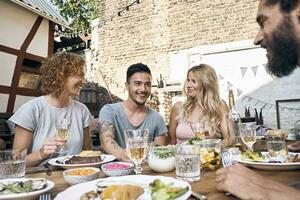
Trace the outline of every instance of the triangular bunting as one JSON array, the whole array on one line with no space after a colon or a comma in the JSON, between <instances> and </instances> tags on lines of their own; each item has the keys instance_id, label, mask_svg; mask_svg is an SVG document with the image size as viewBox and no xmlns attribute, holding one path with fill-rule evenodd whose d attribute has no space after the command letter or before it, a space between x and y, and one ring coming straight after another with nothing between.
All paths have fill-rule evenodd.
<instances>
[{"instance_id":1,"label":"triangular bunting","mask_svg":"<svg viewBox=\"0 0 300 200\"><path fill-rule=\"evenodd\" d=\"M243 91L237 88L237 92L238 98L243 92Z\"/></svg>"},{"instance_id":2,"label":"triangular bunting","mask_svg":"<svg viewBox=\"0 0 300 200\"><path fill-rule=\"evenodd\" d=\"M243 79L244 77L244 76L247 70L247 67L240 67L242 74Z\"/></svg>"},{"instance_id":3,"label":"triangular bunting","mask_svg":"<svg viewBox=\"0 0 300 200\"><path fill-rule=\"evenodd\" d=\"M225 78L220 74L218 74L219 80L223 80Z\"/></svg>"},{"instance_id":4,"label":"triangular bunting","mask_svg":"<svg viewBox=\"0 0 300 200\"><path fill-rule=\"evenodd\" d=\"M254 74L255 77L257 73L258 66L255 66L251 67L251 68Z\"/></svg>"}]
</instances>

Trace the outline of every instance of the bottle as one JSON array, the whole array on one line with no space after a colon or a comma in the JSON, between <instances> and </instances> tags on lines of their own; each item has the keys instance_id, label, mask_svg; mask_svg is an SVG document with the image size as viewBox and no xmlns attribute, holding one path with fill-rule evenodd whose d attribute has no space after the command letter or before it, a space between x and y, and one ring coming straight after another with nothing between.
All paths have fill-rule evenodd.
<instances>
[{"instance_id":1,"label":"bottle","mask_svg":"<svg viewBox=\"0 0 300 200\"><path fill-rule=\"evenodd\" d=\"M230 111L229 112L229 118L232 120L233 124L234 132L236 139L236 143L239 143L240 141L240 137L238 124L242 121L241 120L239 113L234 109L235 103L233 91L231 88L229 91L229 97L228 95L229 103L229 107Z\"/></svg>"}]
</instances>

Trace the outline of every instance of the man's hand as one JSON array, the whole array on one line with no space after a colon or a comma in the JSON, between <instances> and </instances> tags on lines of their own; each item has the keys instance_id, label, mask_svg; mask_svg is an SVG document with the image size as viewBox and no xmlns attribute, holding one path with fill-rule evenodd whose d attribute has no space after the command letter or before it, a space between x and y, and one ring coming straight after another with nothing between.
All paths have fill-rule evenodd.
<instances>
[{"instance_id":1,"label":"man's hand","mask_svg":"<svg viewBox=\"0 0 300 200\"><path fill-rule=\"evenodd\" d=\"M262 186L265 184L265 178L259 175L245 167L239 164L237 164L217 170L216 175L217 189L221 191L224 191L229 192L234 195L242 199L267 199L267 191L264 190Z\"/></svg>"}]
</instances>

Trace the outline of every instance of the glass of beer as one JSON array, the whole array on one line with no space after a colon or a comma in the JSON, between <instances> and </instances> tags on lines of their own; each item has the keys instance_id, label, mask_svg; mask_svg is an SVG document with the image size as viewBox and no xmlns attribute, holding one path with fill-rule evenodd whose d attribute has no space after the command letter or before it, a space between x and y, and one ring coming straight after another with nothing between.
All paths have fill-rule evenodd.
<instances>
[{"instance_id":1,"label":"glass of beer","mask_svg":"<svg viewBox=\"0 0 300 200\"><path fill-rule=\"evenodd\" d=\"M135 172L136 174L140 174L142 173L142 169L141 165L147 154L149 145L149 140L148 142L149 134L149 130L147 129L139 129L137 130L126 130L124 131L126 146L126 150L129 157L133 162L135 165Z\"/></svg>"},{"instance_id":2,"label":"glass of beer","mask_svg":"<svg viewBox=\"0 0 300 200\"><path fill-rule=\"evenodd\" d=\"M195 136L196 137L202 139L204 139L208 137L209 136L209 132L206 128L204 123L196 122L189 122L190 126L191 129Z\"/></svg>"},{"instance_id":3,"label":"glass of beer","mask_svg":"<svg viewBox=\"0 0 300 200\"><path fill-rule=\"evenodd\" d=\"M238 124L239 128L240 135L241 139L243 142L248 148L248 149L253 150L253 146L256 141L256 122L248 122L246 123L242 123Z\"/></svg>"},{"instance_id":4,"label":"glass of beer","mask_svg":"<svg viewBox=\"0 0 300 200\"><path fill-rule=\"evenodd\" d=\"M62 139L66 144L69 134L69 130L70 120L66 118L62 118L56 122L56 138ZM57 152L57 153L62 154L66 154L67 151L65 146L60 146L58 151Z\"/></svg>"}]
</instances>

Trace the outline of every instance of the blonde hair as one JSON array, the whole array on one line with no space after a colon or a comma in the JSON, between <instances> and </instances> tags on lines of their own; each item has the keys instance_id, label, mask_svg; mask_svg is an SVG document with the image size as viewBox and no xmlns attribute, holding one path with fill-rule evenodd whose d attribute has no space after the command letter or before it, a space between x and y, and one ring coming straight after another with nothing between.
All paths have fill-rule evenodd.
<instances>
[{"instance_id":1,"label":"blonde hair","mask_svg":"<svg viewBox=\"0 0 300 200\"><path fill-rule=\"evenodd\" d=\"M45 95L52 93L56 96L59 96L62 92L64 88L64 83L68 76L73 75L77 75L84 76L84 68L85 62L84 58L78 55L72 53L66 52L58 52L44 62L43 62L40 70L41 72L42 90Z\"/></svg>"},{"instance_id":2,"label":"blonde hair","mask_svg":"<svg viewBox=\"0 0 300 200\"><path fill-rule=\"evenodd\" d=\"M207 64L199 64L201 65L195 66L188 70L187 77L189 73L193 73L194 77L199 85L199 90L197 96L193 97L189 97L187 94L187 80L185 81L184 88L184 94L188 97L183 104L183 112L182 112L184 119L187 119L188 114L193 110L195 104L198 104L203 111L203 115L209 119L209 122L214 131L220 132L221 117L221 113L222 102L221 98L220 100L218 79L215 70Z\"/></svg>"}]
</instances>

